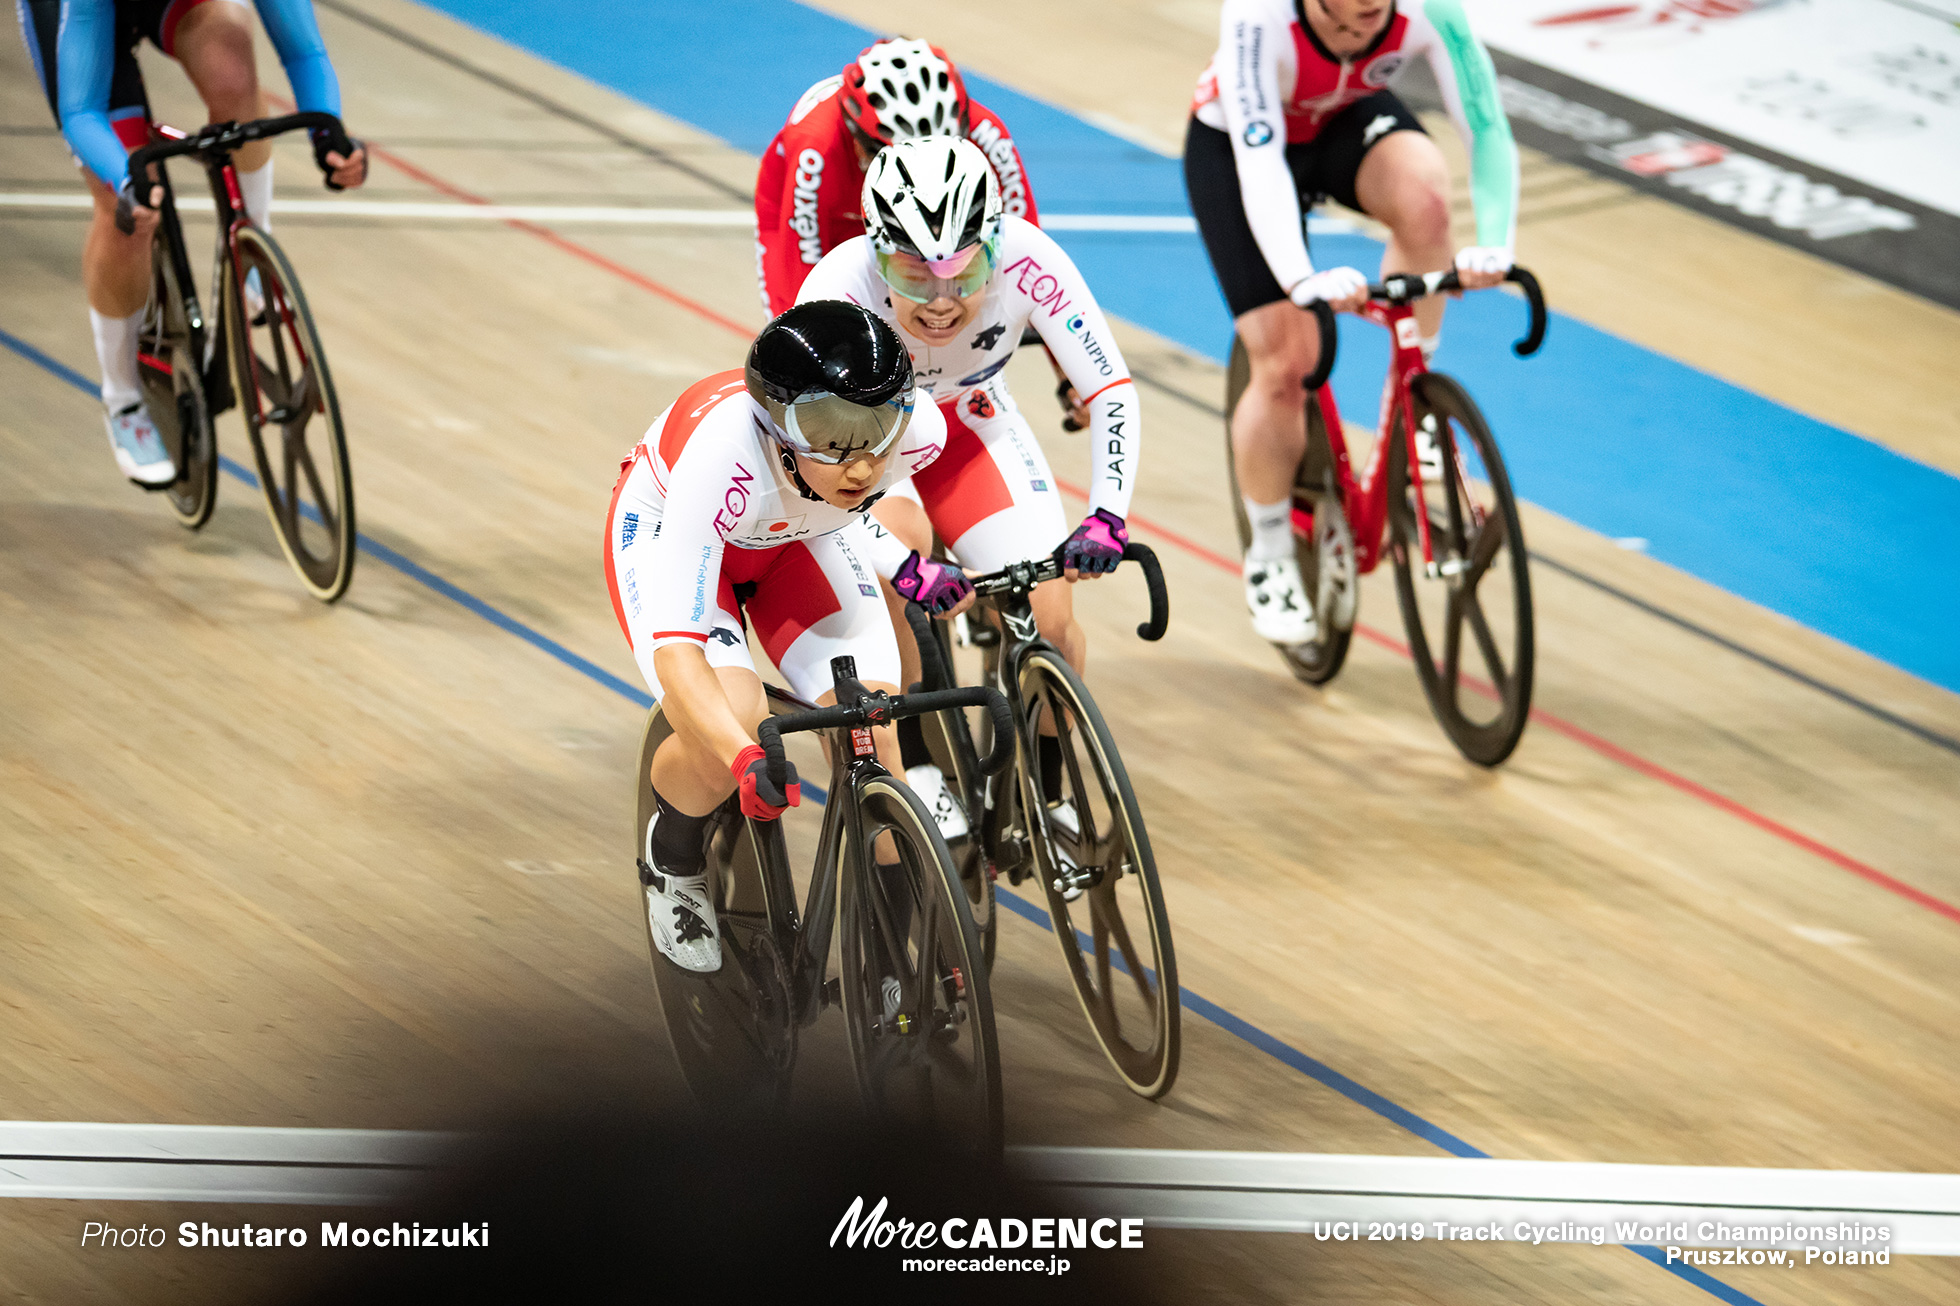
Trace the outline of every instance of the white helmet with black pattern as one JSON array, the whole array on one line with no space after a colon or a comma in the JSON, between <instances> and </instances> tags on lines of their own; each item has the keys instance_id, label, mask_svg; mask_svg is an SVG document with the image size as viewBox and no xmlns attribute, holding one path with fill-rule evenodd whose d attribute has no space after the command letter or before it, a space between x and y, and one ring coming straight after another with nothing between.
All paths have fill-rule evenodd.
<instances>
[{"instance_id":1,"label":"white helmet with black pattern","mask_svg":"<svg viewBox=\"0 0 1960 1306\"><path fill-rule=\"evenodd\" d=\"M998 179L983 153L966 139L934 137L897 143L880 151L868 168L861 198L867 233L882 275L895 292L918 302L928 302L944 293L964 298L984 287L998 265L1003 209Z\"/></svg>"}]
</instances>

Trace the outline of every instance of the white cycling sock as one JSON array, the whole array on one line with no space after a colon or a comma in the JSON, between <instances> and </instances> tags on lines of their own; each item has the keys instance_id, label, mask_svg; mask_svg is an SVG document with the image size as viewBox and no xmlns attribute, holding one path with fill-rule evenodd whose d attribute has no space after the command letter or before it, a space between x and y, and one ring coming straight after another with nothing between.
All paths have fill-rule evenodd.
<instances>
[{"instance_id":1,"label":"white cycling sock","mask_svg":"<svg viewBox=\"0 0 1960 1306\"><path fill-rule=\"evenodd\" d=\"M1440 342L1440 328L1435 334L1418 337L1418 344L1423 354L1425 363L1433 363L1434 357Z\"/></svg>"},{"instance_id":2,"label":"white cycling sock","mask_svg":"<svg viewBox=\"0 0 1960 1306\"><path fill-rule=\"evenodd\" d=\"M1290 496L1272 504L1259 504L1249 497L1241 498L1252 532L1252 538L1247 553L1250 558L1268 560L1290 556L1294 548L1291 519L1292 504Z\"/></svg>"},{"instance_id":3,"label":"white cycling sock","mask_svg":"<svg viewBox=\"0 0 1960 1306\"><path fill-rule=\"evenodd\" d=\"M110 413L118 412L141 400L142 396L138 358L138 341L143 315L142 310L123 318L111 318L91 307L89 311L92 331L102 377L101 396Z\"/></svg>"},{"instance_id":4,"label":"white cycling sock","mask_svg":"<svg viewBox=\"0 0 1960 1306\"><path fill-rule=\"evenodd\" d=\"M265 164L255 171L238 171L237 176L247 215L254 224L264 230L270 231L270 213L273 191L273 160L269 157Z\"/></svg>"}]
</instances>

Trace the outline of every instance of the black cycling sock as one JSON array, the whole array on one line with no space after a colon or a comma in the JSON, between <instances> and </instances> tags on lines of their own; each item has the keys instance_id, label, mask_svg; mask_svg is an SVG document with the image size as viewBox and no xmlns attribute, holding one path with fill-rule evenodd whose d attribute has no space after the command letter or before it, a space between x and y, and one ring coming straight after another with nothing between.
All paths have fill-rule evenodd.
<instances>
[{"instance_id":1,"label":"black cycling sock","mask_svg":"<svg viewBox=\"0 0 1960 1306\"><path fill-rule=\"evenodd\" d=\"M896 726L902 764L907 771L916 766L931 764L932 758L923 736L922 724L920 718L913 717L900 720Z\"/></svg>"},{"instance_id":2,"label":"black cycling sock","mask_svg":"<svg viewBox=\"0 0 1960 1306\"><path fill-rule=\"evenodd\" d=\"M658 814L653 833L653 858L662 872L689 876L703 873L705 869L704 835L709 816L691 816L681 812L655 791Z\"/></svg>"},{"instance_id":3,"label":"black cycling sock","mask_svg":"<svg viewBox=\"0 0 1960 1306\"><path fill-rule=\"evenodd\" d=\"M1050 802L1060 801L1064 797L1063 786L1063 752L1058 736L1038 735L1039 766L1042 789L1045 799Z\"/></svg>"}]
</instances>

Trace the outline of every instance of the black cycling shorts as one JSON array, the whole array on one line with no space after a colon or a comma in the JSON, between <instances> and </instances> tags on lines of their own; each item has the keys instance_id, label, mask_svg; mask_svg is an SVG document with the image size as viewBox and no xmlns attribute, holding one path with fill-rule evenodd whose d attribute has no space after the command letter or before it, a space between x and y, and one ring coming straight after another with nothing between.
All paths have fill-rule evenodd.
<instances>
[{"instance_id":1,"label":"black cycling shorts","mask_svg":"<svg viewBox=\"0 0 1960 1306\"><path fill-rule=\"evenodd\" d=\"M139 114L146 123L148 116L147 98L134 47L145 38L168 55L178 20L201 0L116 0L116 47L107 110L113 126ZM56 121L60 124L57 41L60 25L61 0L17 0L24 39ZM141 139L141 133L133 132L124 140Z\"/></svg>"},{"instance_id":2,"label":"black cycling shorts","mask_svg":"<svg viewBox=\"0 0 1960 1306\"><path fill-rule=\"evenodd\" d=\"M1234 317L1287 297L1261 254L1245 213L1229 135L1192 118L1188 126L1183 163L1187 194L1212 266ZM1383 90L1357 100L1335 115L1312 141L1287 145L1283 151L1299 197L1304 231L1305 214L1324 199L1332 199L1356 211L1363 211L1355 193L1355 180L1366 152L1396 130L1425 131L1413 112L1391 91Z\"/></svg>"}]
</instances>

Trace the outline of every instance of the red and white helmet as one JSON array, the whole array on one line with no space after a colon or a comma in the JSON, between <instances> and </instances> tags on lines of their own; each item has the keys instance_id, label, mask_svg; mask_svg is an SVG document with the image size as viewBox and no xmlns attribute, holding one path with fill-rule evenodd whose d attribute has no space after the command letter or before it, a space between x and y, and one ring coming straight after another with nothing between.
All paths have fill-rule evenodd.
<instances>
[{"instance_id":1,"label":"red and white helmet","mask_svg":"<svg viewBox=\"0 0 1960 1306\"><path fill-rule=\"evenodd\" d=\"M965 136L969 123L969 102L960 74L942 51L920 39L892 38L869 45L842 73L841 106L848 122L868 141L885 146L898 141L946 135Z\"/></svg>"}]
</instances>

